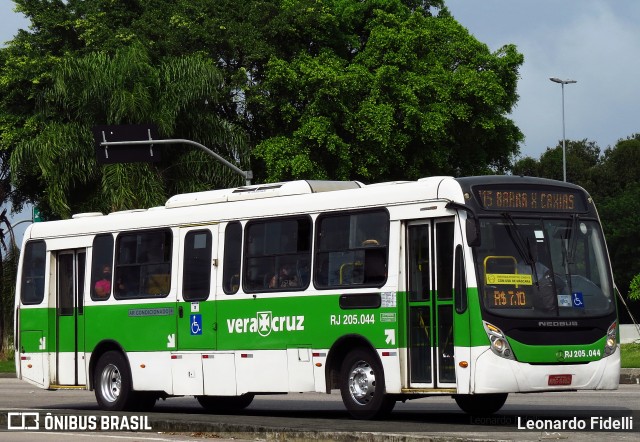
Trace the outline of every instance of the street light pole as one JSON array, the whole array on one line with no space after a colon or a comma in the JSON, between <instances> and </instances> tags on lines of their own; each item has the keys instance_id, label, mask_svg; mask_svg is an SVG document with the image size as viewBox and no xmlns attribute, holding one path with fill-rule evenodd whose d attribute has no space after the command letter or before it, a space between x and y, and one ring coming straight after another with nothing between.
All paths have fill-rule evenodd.
<instances>
[{"instance_id":1,"label":"street light pole","mask_svg":"<svg viewBox=\"0 0 640 442\"><path fill-rule=\"evenodd\" d=\"M562 141L563 153L563 179L565 183L567 181L566 164L566 147L565 124L565 117L564 94L564 85L567 84L577 83L577 80L563 80L554 76L549 79L553 82L561 84L562 92L562 119L563 137Z\"/></svg>"}]
</instances>

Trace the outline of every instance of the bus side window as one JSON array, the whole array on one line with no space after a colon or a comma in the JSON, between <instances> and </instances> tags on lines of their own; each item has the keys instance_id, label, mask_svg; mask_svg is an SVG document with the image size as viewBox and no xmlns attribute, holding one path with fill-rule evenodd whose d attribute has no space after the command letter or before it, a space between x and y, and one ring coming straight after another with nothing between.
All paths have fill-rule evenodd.
<instances>
[{"instance_id":1,"label":"bus side window","mask_svg":"<svg viewBox=\"0 0 640 442\"><path fill-rule=\"evenodd\" d=\"M311 239L312 223L310 217L290 217L248 222L245 231L245 247L243 281L245 292L289 291L306 289L309 283L309 273L308 266L311 256Z\"/></svg>"},{"instance_id":2,"label":"bus side window","mask_svg":"<svg viewBox=\"0 0 640 442\"><path fill-rule=\"evenodd\" d=\"M389 216L387 210L370 210L361 212L330 214L322 215L317 219L314 285L320 289L343 287L381 287L387 281L387 266L389 231Z\"/></svg>"},{"instance_id":3,"label":"bus side window","mask_svg":"<svg viewBox=\"0 0 640 442\"><path fill-rule=\"evenodd\" d=\"M241 250L242 240L242 225L238 222L233 222L228 224L225 230L223 261L223 290L228 295L237 293L240 283Z\"/></svg>"},{"instance_id":4,"label":"bus side window","mask_svg":"<svg viewBox=\"0 0 640 442\"><path fill-rule=\"evenodd\" d=\"M44 298L44 290L46 245L44 241L32 241L27 243L25 247L22 272L21 293L21 302L26 305L33 305L40 304Z\"/></svg>"},{"instance_id":5,"label":"bus side window","mask_svg":"<svg viewBox=\"0 0 640 442\"><path fill-rule=\"evenodd\" d=\"M206 230L195 230L187 233L185 237L183 275L183 282L182 295L185 301L202 301L208 299L210 292L211 275L212 263L211 259L212 245L212 236L210 231Z\"/></svg>"},{"instance_id":6,"label":"bus side window","mask_svg":"<svg viewBox=\"0 0 640 442\"><path fill-rule=\"evenodd\" d=\"M112 274L113 262L113 258L114 240L112 234L101 234L94 238L92 250L91 293L91 298L95 301L102 301L106 300L111 296L113 284Z\"/></svg>"},{"instance_id":7,"label":"bus side window","mask_svg":"<svg viewBox=\"0 0 640 442\"><path fill-rule=\"evenodd\" d=\"M172 232L166 229L137 232L120 234L117 239L114 285L115 294L118 299L137 297L148 297L165 296L170 292L171 281Z\"/></svg>"}]
</instances>

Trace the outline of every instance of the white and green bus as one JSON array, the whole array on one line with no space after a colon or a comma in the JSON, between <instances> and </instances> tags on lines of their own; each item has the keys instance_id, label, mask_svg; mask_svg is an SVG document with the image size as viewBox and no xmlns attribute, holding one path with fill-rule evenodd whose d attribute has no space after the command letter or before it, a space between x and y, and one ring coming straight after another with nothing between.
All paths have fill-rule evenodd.
<instances>
[{"instance_id":1,"label":"white and green bus","mask_svg":"<svg viewBox=\"0 0 640 442\"><path fill-rule=\"evenodd\" d=\"M466 177L431 177L416 181L364 185L358 182L296 181L180 195L170 198L163 207L109 213L80 213L71 219L33 224L25 231L15 301L15 348L17 377L48 390L75 388L93 390L103 410L149 410L160 397L193 396L209 411L228 411L248 407L255 395L340 390L345 407L354 418L377 418L391 411L396 401L435 395L451 395L462 409L473 414L499 411L509 393L555 391L617 389L621 365L612 275L602 231L592 199L581 187L552 180L505 176Z\"/></svg>"}]
</instances>

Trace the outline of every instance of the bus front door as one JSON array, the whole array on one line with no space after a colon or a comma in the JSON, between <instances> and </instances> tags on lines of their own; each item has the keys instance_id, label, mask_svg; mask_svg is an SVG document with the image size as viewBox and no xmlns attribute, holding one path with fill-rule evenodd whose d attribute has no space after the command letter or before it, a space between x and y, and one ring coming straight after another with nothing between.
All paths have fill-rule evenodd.
<instances>
[{"instance_id":1,"label":"bus front door","mask_svg":"<svg viewBox=\"0 0 640 442\"><path fill-rule=\"evenodd\" d=\"M86 250L82 249L59 251L56 256L56 327L55 352L51 354L55 360L50 362L55 365L55 374L52 383L63 386L83 386L86 382L84 346L84 287L86 263Z\"/></svg>"},{"instance_id":2,"label":"bus front door","mask_svg":"<svg viewBox=\"0 0 640 442\"><path fill-rule=\"evenodd\" d=\"M434 220L426 220L409 223L407 227L407 233L408 317L407 323L409 384L409 388L454 388L456 383L454 359L453 286L454 226L453 218L439 218Z\"/></svg>"}]
</instances>

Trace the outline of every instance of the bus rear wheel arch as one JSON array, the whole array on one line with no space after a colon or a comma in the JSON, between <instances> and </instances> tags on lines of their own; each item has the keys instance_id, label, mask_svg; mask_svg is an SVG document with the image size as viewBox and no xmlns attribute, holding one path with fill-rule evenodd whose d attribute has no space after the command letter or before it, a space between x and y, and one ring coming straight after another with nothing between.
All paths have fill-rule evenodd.
<instances>
[{"instance_id":1,"label":"bus rear wheel arch","mask_svg":"<svg viewBox=\"0 0 640 442\"><path fill-rule=\"evenodd\" d=\"M378 357L373 351L364 348L357 348L347 354L343 361L340 373L340 389L343 402L351 416L357 419L374 419L383 417L389 414L394 407L396 401L394 397L386 393L383 367Z\"/></svg>"}]
</instances>

